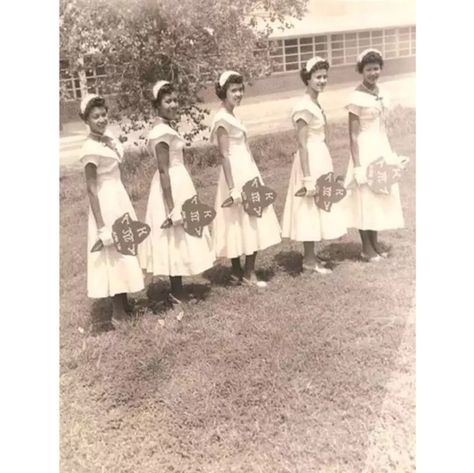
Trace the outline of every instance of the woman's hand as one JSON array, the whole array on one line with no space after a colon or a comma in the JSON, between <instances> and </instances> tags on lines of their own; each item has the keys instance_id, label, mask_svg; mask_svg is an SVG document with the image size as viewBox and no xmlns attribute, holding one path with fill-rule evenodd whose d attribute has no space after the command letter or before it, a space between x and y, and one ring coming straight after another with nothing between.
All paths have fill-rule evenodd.
<instances>
[{"instance_id":1,"label":"woman's hand","mask_svg":"<svg viewBox=\"0 0 474 473\"><path fill-rule=\"evenodd\" d=\"M231 188L229 194L233 201L234 202L232 203L236 205L242 203L242 199L241 192L240 192L235 188Z\"/></svg>"},{"instance_id":2,"label":"woman's hand","mask_svg":"<svg viewBox=\"0 0 474 473\"><path fill-rule=\"evenodd\" d=\"M358 185L362 185L367 183L367 172L366 167L360 166L356 166L358 167L354 167L354 178Z\"/></svg>"},{"instance_id":3,"label":"woman's hand","mask_svg":"<svg viewBox=\"0 0 474 473\"><path fill-rule=\"evenodd\" d=\"M303 179L303 186L306 190L306 192L305 196L308 197L313 197L316 195L316 191L315 180L313 177L309 176L305 176Z\"/></svg>"},{"instance_id":4,"label":"woman's hand","mask_svg":"<svg viewBox=\"0 0 474 473\"><path fill-rule=\"evenodd\" d=\"M183 222L181 211L176 207L174 207L168 216L168 217L171 221L174 227L182 224Z\"/></svg>"},{"instance_id":5,"label":"woman's hand","mask_svg":"<svg viewBox=\"0 0 474 473\"><path fill-rule=\"evenodd\" d=\"M406 156L398 155L397 154L397 159L396 161L397 165L401 167L404 170L410 161L410 158Z\"/></svg>"},{"instance_id":6,"label":"woman's hand","mask_svg":"<svg viewBox=\"0 0 474 473\"><path fill-rule=\"evenodd\" d=\"M104 246L109 246L113 245L114 241L113 241L111 229L105 226L104 226L100 228L99 228L97 234L98 232L98 237L102 242Z\"/></svg>"}]
</instances>

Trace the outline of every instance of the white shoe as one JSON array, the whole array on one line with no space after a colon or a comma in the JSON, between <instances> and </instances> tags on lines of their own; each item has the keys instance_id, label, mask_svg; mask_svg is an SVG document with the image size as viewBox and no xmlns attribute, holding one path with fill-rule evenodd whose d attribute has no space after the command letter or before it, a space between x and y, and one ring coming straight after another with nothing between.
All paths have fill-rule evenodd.
<instances>
[{"instance_id":1,"label":"white shoe","mask_svg":"<svg viewBox=\"0 0 474 473\"><path fill-rule=\"evenodd\" d=\"M313 265L307 265L303 264L303 270L305 271L316 272L320 274L331 274L332 270L328 268L326 268L317 263Z\"/></svg>"},{"instance_id":2,"label":"white shoe","mask_svg":"<svg viewBox=\"0 0 474 473\"><path fill-rule=\"evenodd\" d=\"M242 279L242 283L250 287L265 288L268 286L267 282L260 280L250 280L244 277Z\"/></svg>"},{"instance_id":3,"label":"white shoe","mask_svg":"<svg viewBox=\"0 0 474 473\"><path fill-rule=\"evenodd\" d=\"M361 256L361 259L366 262L378 262L382 260L382 257L378 254L375 256L369 257L364 253L362 252L360 256Z\"/></svg>"}]
</instances>

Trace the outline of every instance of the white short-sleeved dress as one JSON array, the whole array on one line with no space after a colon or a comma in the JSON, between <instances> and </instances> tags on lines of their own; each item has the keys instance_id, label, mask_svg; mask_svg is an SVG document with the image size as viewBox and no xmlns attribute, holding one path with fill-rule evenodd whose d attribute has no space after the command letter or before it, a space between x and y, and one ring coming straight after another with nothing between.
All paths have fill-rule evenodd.
<instances>
[{"instance_id":1,"label":"white short-sleeved dress","mask_svg":"<svg viewBox=\"0 0 474 473\"><path fill-rule=\"evenodd\" d=\"M354 164L351 156L346 176L345 185L350 188L345 200L346 218L346 226L362 230L372 230L376 231L392 229L403 228L404 221L398 184L393 184L390 195L374 194L366 184L359 186L355 184L354 175ZM395 157L387 137L385 126L385 115L390 105L390 99L386 90L380 89L378 96L357 90L353 91L346 109L359 117L360 127L358 142L360 165L365 167L383 155L387 163L393 163Z\"/></svg>"},{"instance_id":2,"label":"white short-sleeved dress","mask_svg":"<svg viewBox=\"0 0 474 473\"><path fill-rule=\"evenodd\" d=\"M182 225L173 226L165 229L160 228L172 209L167 209L162 189L159 170L157 170L152 179L147 207L145 221L151 228L150 235L139 248L139 257L141 265L147 272L157 276L189 276L199 274L213 266L215 256L212 246L212 241L208 228L204 228L201 238L187 234ZM155 147L159 142L165 142L169 147L169 174L174 205L181 208L184 201L196 195L196 190L183 161L183 149L185 142L177 132L167 124L161 123L152 128L148 136L148 147L150 154L156 158Z\"/></svg>"},{"instance_id":3,"label":"white short-sleeved dress","mask_svg":"<svg viewBox=\"0 0 474 473\"><path fill-rule=\"evenodd\" d=\"M91 249L98 239L96 221L89 206L87 250L87 293L90 298L103 298L122 293L131 293L139 291L144 288L143 274L137 257L118 253L114 246L108 246L97 252L91 253ZM89 163L95 164L97 168L97 189L100 208L104 223L107 227L111 228L116 219L128 212L132 218L136 220L136 215L128 195L121 180L119 165L123 156L123 149L120 143L111 137L110 145L106 143L106 139L102 141L89 137L83 145L80 154L81 163L85 166Z\"/></svg>"},{"instance_id":4,"label":"white short-sleeved dress","mask_svg":"<svg viewBox=\"0 0 474 473\"><path fill-rule=\"evenodd\" d=\"M218 257L234 258L244 255L250 255L257 251L262 250L276 244L281 241L281 230L272 204L265 208L261 217L250 216L244 210L243 205L234 205L224 208L220 205L229 197L229 191L222 166L220 170L215 204L216 216L212 226L214 247ZM218 128L222 127L227 131L229 138L229 157L232 175L236 190L240 191L246 182L258 176L262 184L264 183L249 149L247 141L247 130L243 124L238 118L221 108L214 116L211 127L211 141L217 145L216 133Z\"/></svg>"},{"instance_id":5,"label":"white short-sleeved dress","mask_svg":"<svg viewBox=\"0 0 474 473\"><path fill-rule=\"evenodd\" d=\"M282 221L282 231L283 237L298 241L317 241L335 239L346 234L345 215L342 201L334 204L329 212L320 209L316 204L314 198L304 197L296 197L295 193L303 186L303 172L299 152L296 152L291 170L288 189ZM332 159L325 141L325 135L326 119L321 109L314 103L309 94L305 94L297 103L293 109L291 116L294 126L300 118L308 124L307 146L310 174L315 180L322 175L333 171Z\"/></svg>"}]
</instances>

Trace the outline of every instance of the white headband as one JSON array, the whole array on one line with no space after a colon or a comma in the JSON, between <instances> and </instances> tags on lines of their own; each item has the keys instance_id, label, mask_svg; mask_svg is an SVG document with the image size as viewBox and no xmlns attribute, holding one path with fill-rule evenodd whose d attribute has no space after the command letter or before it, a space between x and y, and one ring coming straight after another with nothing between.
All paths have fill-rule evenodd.
<instances>
[{"instance_id":1,"label":"white headband","mask_svg":"<svg viewBox=\"0 0 474 473\"><path fill-rule=\"evenodd\" d=\"M231 75L236 75L240 77L241 77L241 74L235 71L229 70L227 70L220 75L218 82L221 87L223 87L226 82Z\"/></svg>"},{"instance_id":2,"label":"white headband","mask_svg":"<svg viewBox=\"0 0 474 473\"><path fill-rule=\"evenodd\" d=\"M96 99L94 98L99 98L100 96L96 94L86 94L81 101L80 106L80 110L81 114L84 114L87 106L91 100Z\"/></svg>"},{"instance_id":3,"label":"white headband","mask_svg":"<svg viewBox=\"0 0 474 473\"><path fill-rule=\"evenodd\" d=\"M163 80L158 80L153 87L152 91L153 95L153 98L156 100L158 96L158 94L161 88L165 85L170 84L170 82Z\"/></svg>"},{"instance_id":4,"label":"white headband","mask_svg":"<svg viewBox=\"0 0 474 473\"><path fill-rule=\"evenodd\" d=\"M318 63L323 62L327 62L325 59L319 56L315 56L307 61L305 68L307 72L310 72L313 67Z\"/></svg>"},{"instance_id":5,"label":"white headband","mask_svg":"<svg viewBox=\"0 0 474 473\"><path fill-rule=\"evenodd\" d=\"M379 57L382 57L382 53L378 50L374 48L368 48L361 52L359 56L358 57L357 62L358 64L361 63L364 58L367 54L372 53L372 52L377 54L381 56Z\"/></svg>"}]
</instances>

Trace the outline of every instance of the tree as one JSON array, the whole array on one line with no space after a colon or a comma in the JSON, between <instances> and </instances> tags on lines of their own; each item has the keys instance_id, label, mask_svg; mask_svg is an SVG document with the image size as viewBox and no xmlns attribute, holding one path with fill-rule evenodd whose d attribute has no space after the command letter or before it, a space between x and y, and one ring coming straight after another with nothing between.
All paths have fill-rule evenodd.
<instances>
[{"instance_id":1,"label":"tree","mask_svg":"<svg viewBox=\"0 0 474 473\"><path fill-rule=\"evenodd\" d=\"M207 111L203 107L199 94L224 69L235 69L242 73L248 82L270 72L266 38L276 28L289 27L286 18L302 18L308 0L196 0L60 0L60 40L61 58L68 58L72 72L81 73L87 68L103 65L107 68L107 79L100 86L104 93L115 94L115 105L111 111L112 118L120 122L124 132L143 128L151 119L151 88L156 79L172 80L178 91L183 120L191 125L184 137L190 140L205 128L202 123Z\"/></svg>"}]
</instances>

